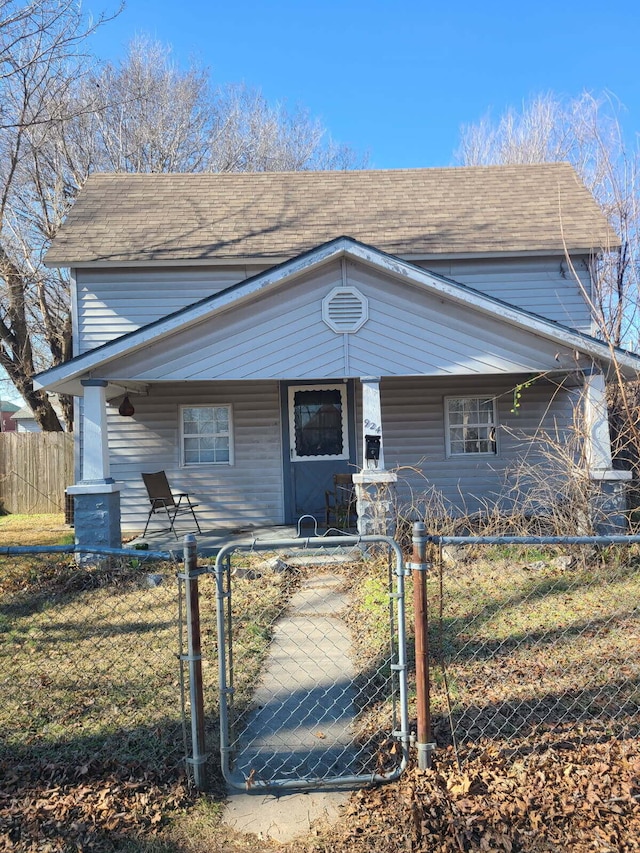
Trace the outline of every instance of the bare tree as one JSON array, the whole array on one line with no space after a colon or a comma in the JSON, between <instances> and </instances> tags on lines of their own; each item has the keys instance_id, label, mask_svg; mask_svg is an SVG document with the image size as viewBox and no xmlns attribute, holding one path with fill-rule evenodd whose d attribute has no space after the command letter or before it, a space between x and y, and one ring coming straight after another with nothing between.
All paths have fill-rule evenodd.
<instances>
[{"instance_id":1,"label":"bare tree","mask_svg":"<svg viewBox=\"0 0 640 853\"><path fill-rule=\"evenodd\" d=\"M329 136L319 120L311 118L308 112L300 107L291 112L281 102L271 106L260 92L241 85L231 85L217 90L214 100L209 146L210 158L207 169L211 171L230 172L250 171L254 172L347 169L362 167L366 164L366 158L360 157L348 146L336 144Z\"/></svg>"},{"instance_id":2,"label":"bare tree","mask_svg":"<svg viewBox=\"0 0 640 853\"><path fill-rule=\"evenodd\" d=\"M42 237L33 241L33 236L41 232L43 223L33 218L33 193L48 192L37 186L42 177L37 168L27 178L32 152L37 147L35 140L45 138L56 125L71 118L69 93L78 77L84 45L88 37L106 18L90 21L83 15L77 0L0 0L0 365L29 406L43 429L56 430L62 428L45 392L34 390L32 376L45 363L58 363L68 357L68 309L61 302L49 276L41 276ZM42 233L51 232L53 223L49 220Z\"/></svg>"},{"instance_id":3,"label":"bare tree","mask_svg":"<svg viewBox=\"0 0 640 853\"><path fill-rule=\"evenodd\" d=\"M47 81L56 82L49 75L54 68L59 70L61 60L77 59L79 50L90 35L109 18L102 13L96 20L84 17L78 0L0 0L0 79L3 83L14 78L29 79L32 85ZM11 109L10 104L0 104L1 126L15 126L21 119Z\"/></svg>"},{"instance_id":4,"label":"bare tree","mask_svg":"<svg viewBox=\"0 0 640 853\"><path fill-rule=\"evenodd\" d=\"M347 146L335 144L328 136L320 121L311 117L305 109L297 108L291 112L282 104L270 105L260 91L233 84L213 89L207 71L193 64L184 72L173 64L170 47L140 37L130 44L127 58L118 66L108 65L90 81L85 90L88 102L95 102L94 117L89 135L93 138L97 168L104 171L167 172L291 171L309 169L336 169L353 168L365 162ZM96 102L96 91L105 99L101 105ZM85 125L80 132L86 138L88 129Z\"/></svg>"},{"instance_id":5,"label":"bare tree","mask_svg":"<svg viewBox=\"0 0 640 853\"><path fill-rule=\"evenodd\" d=\"M623 128L624 109L611 95L598 97L584 92L580 97L565 101L552 94L539 96L523 106L520 111L509 110L494 123L487 116L476 124L463 127L457 157L464 165L487 165L497 163L532 163L567 160L573 164L586 186L590 189L620 240L620 248L614 251L608 246L593 247L596 253L592 263L593 294L584 294L590 303L599 336L612 347L613 365L608 388L611 429L615 455L618 461L640 473L640 422L638 417L640 398L638 383L626 383L616 368L615 347L624 346L637 351L640 340L640 151L626 143Z\"/></svg>"},{"instance_id":6,"label":"bare tree","mask_svg":"<svg viewBox=\"0 0 640 853\"><path fill-rule=\"evenodd\" d=\"M68 280L63 272L44 268L43 255L89 174L95 171L176 172L348 168L361 164L351 149L333 144L320 124L301 110L290 113L281 105L270 106L259 92L232 86L213 91L206 70L193 65L184 72L173 64L170 49L146 39L133 41L122 64L101 66L89 58L84 58L84 73L79 73L78 54L94 25L86 24L73 0L42 0L23 7L14 0L0 0L0 9L14 12L15 25L0 30L0 95L4 96L0 134L0 363L44 430L62 428L45 394L33 388L33 373L66 360L72 355ZM71 424L71 401L64 400L65 421Z\"/></svg>"},{"instance_id":7,"label":"bare tree","mask_svg":"<svg viewBox=\"0 0 640 853\"><path fill-rule=\"evenodd\" d=\"M638 263L640 259L640 185L640 153L637 148L630 148L625 141L622 124L624 113L622 106L611 96L598 97L584 92L579 98L563 100L552 94L541 95L524 104L521 110L507 110L496 122L486 116L477 123L463 127L457 157L463 165L473 165L538 163L566 160L573 164L584 183L593 194L620 239L621 250L610 251L610 247L592 247L600 251L593 270L594 289L593 298L594 318L601 336L612 344L636 347L638 343Z\"/></svg>"},{"instance_id":8,"label":"bare tree","mask_svg":"<svg viewBox=\"0 0 640 853\"><path fill-rule=\"evenodd\" d=\"M91 127L83 126L75 128L80 140L92 144L95 156L94 168L104 171L135 172L154 172L201 171L207 166L211 103L210 89L207 72L195 65L182 72L172 62L170 48L145 38L138 38L130 43L127 55L119 66L108 64L93 75L81 94L95 105Z\"/></svg>"}]
</instances>

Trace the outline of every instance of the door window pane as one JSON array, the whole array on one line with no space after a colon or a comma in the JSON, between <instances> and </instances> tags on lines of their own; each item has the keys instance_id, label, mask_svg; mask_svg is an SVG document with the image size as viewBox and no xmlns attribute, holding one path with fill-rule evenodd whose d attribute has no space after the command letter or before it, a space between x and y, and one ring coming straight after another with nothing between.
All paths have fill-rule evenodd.
<instances>
[{"instance_id":1,"label":"door window pane","mask_svg":"<svg viewBox=\"0 0 640 853\"><path fill-rule=\"evenodd\" d=\"M337 456L344 453L342 393L338 388L327 390L297 390L294 395L293 408L295 455L299 457Z\"/></svg>"}]
</instances>

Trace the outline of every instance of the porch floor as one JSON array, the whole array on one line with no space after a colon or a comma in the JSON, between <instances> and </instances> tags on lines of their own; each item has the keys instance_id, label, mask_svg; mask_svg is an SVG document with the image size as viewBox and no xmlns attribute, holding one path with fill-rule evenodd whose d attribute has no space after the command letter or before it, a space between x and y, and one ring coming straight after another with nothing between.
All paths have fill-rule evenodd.
<instances>
[{"instance_id":1,"label":"porch floor","mask_svg":"<svg viewBox=\"0 0 640 853\"><path fill-rule=\"evenodd\" d=\"M165 530L160 532L148 531L146 537L139 536L129 539L125 532L124 538L128 540L125 547L132 548L141 544L146 544L150 550L159 551L182 552L184 536L189 533L195 533L198 546L198 553L205 556L215 556L224 545L230 542L248 544L254 541L266 541L296 538L317 535L313 526L302 526L299 535L297 525L266 526L207 529L203 527L201 535L187 524L177 525L178 539L171 531ZM325 527L318 528L317 533L324 533Z\"/></svg>"}]
</instances>

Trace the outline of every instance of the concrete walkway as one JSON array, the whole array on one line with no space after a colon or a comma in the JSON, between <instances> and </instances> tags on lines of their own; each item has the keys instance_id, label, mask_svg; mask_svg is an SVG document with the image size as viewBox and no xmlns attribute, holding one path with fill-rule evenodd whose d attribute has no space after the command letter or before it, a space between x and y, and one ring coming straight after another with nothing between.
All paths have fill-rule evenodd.
<instances>
[{"instance_id":1,"label":"concrete walkway","mask_svg":"<svg viewBox=\"0 0 640 853\"><path fill-rule=\"evenodd\" d=\"M240 780L298 780L325 778L356 773L352 729L355 715L353 700L354 665L351 656L351 636L341 616L348 604L348 598L338 590L343 578L330 574L319 574L305 580L291 601L288 614L276 624L262 678L254 696L255 708L238 740L234 768ZM222 820L234 829L283 842L307 833L316 821L331 821L337 818L340 806L348 799L350 791L311 791L307 793L281 793L277 795L254 789L240 793L231 793Z\"/></svg>"}]
</instances>

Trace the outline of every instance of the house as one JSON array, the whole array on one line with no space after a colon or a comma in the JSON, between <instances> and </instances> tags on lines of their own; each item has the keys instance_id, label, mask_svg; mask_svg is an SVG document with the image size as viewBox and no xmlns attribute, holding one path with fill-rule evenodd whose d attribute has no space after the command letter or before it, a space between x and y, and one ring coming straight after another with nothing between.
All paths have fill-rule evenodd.
<instances>
[{"instance_id":1,"label":"house","mask_svg":"<svg viewBox=\"0 0 640 853\"><path fill-rule=\"evenodd\" d=\"M13 423L13 429L18 432L40 432L41 428L34 416L32 410L26 406L20 408L16 407L16 411L10 416ZM53 403L53 407L64 429L65 425L62 409L57 403Z\"/></svg>"},{"instance_id":2,"label":"house","mask_svg":"<svg viewBox=\"0 0 640 853\"><path fill-rule=\"evenodd\" d=\"M17 408L15 412L12 414L11 419L13 422L13 429L17 432L35 432L40 431L40 427L35 419L33 413L29 407L25 406L26 407Z\"/></svg>"},{"instance_id":3,"label":"house","mask_svg":"<svg viewBox=\"0 0 640 853\"><path fill-rule=\"evenodd\" d=\"M16 425L13 416L20 408L18 405L0 399L0 432L12 432L16 431Z\"/></svg>"},{"instance_id":4,"label":"house","mask_svg":"<svg viewBox=\"0 0 640 853\"><path fill-rule=\"evenodd\" d=\"M215 527L291 523L304 514L320 515L333 473L354 471L361 531L369 531L395 488L399 499L429 483L455 504L462 494L468 509L504 491L504 478L522 450L522 436L534 437L539 429L570 429L579 387L587 430L582 463L612 501L621 503L627 472L613 471L603 382L614 358L623 376L636 377L640 359L621 350L616 354L592 336L590 268L595 254L618 243L594 200L567 163L534 165L379 171L236 174L96 174L89 179L47 255L48 265L71 268L75 357L39 376L39 388L77 395L81 425L78 479L75 487L77 537L113 544L122 528L141 530L148 510L140 472L166 469L171 485L196 497L204 525ZM527 386L514 413L514 389ZM118 413L125 395L135 412Z\"/></svg>"}]
</instances>

